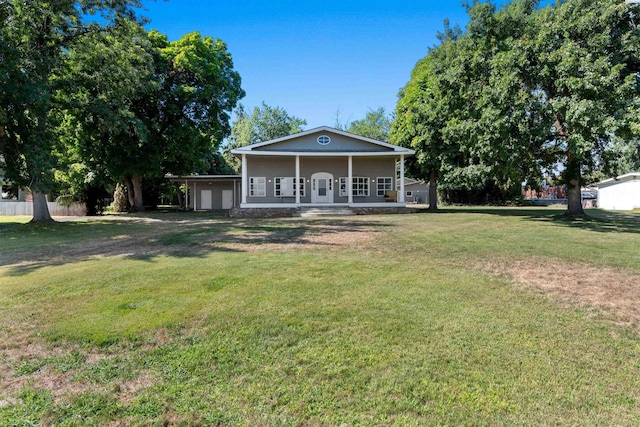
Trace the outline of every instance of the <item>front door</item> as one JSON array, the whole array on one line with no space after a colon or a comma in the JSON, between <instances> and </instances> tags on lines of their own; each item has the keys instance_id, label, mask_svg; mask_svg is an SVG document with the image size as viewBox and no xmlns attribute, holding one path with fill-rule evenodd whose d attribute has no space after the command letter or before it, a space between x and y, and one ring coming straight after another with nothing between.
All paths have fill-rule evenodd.
<instances>
[{"instance_id":1,"label":"front door","mask_svg":"<svg viewBox=\"0 0 640 427\"><path fill-rule=\"evenodd\" d=\"M311 180L312 187L311 202L314 203L333 203L333 175L328 173L321 172L312 175Z\"/></svg>"}]
</instances>

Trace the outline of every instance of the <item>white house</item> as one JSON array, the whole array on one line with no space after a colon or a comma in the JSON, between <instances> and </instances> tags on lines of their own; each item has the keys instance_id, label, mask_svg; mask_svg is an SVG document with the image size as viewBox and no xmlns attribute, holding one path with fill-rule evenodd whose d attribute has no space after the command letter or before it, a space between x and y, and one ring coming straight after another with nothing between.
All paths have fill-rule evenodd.
<instances>
[{"instance_id":1,"label":"white house","mask_svg":"<svg viewBox=\"0 0 640 427\"><path fill-rule=\"evenodd\" d=\"M602 181L598 183L598 207L608 210L630 210L640 208L640 172L633 172L613 178Z\"/></svg>"}]
</instances>

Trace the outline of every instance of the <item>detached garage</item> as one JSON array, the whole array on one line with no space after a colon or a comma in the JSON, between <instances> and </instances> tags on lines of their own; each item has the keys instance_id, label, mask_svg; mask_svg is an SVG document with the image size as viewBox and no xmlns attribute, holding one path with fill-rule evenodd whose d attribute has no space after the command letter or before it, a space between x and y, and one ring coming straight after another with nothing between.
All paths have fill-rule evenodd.
<instances>
[{"instance_id":1,"label":"detached garage","mask_svg":"<svg viewBox=\"0 0 640 427\"><path fill-rule=\"evenodd\" d=\"M186 189L186 201L185 205L190 209L197 211L216 210L227 210L239 206L241 191L241 177L237 175L204 175L182 176L173 176L169 175L165 177L173 182L177 182L185 185Z\"/></svg>"},{"instance_id":2,"label":"detached garage","mask_svg":"<svg viewBox=\"0 0 640 427\"><path fill-rule=\"evenodd\" d=\"M608 210L632 210L640 207L640 172L633 172L614 178L605 180L598 183L598 207Z\"/></svg>"}]
</instances>

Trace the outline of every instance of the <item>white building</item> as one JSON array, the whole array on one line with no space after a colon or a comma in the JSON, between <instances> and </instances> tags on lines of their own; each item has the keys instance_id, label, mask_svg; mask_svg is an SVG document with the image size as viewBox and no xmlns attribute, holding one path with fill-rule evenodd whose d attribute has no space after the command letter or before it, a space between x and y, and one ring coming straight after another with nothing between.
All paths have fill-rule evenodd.
<instances>
[{"instance_id":1,"label":"white building","mask_svg":"<svg viewBox=\"0 0 640 427\"><path fill-rule=\"evenodd\" d=\"M632 210L640 207L640 172L633 172L599 182L598 185L598 207L608 210Z\"/></svg>"}]
</instances>

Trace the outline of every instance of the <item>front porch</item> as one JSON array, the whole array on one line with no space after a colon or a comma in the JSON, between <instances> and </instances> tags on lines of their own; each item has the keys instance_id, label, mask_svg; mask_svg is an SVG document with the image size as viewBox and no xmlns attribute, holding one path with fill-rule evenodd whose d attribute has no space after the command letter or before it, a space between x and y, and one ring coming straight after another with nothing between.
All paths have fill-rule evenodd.
<instances>
[{"instance_id":1,"label":"front porch","mask_svg":"<svg viewBox=\"0 0 640 427\"><path fill-rule=\"evenodd\" d=\"M308 206L364 207L368 208L405 207L404 168L404 157L416 154L413 150L324 126L284 137L237 148L231 151L241 160L241 190L240 207L244 209L279 208L298 208ZM391 192L397 195L392 201L388 196Z\"/></svg>"},{"instance_id":2,"label":"front porch","mask_svg":"<svg viewBox=\"0 0 640 427\"><path fill-rule=\"evenodd\" d=\"M318 158L317 153L286 155L269 153L262 155L241 155L242 166L241 173L241 208L289 208L333 206L340 207L406 207L404 181L404 155L372 155L372 153L336 153ZM401 179L396 179L398 171Z\"/></svg>"}]
</instances>

